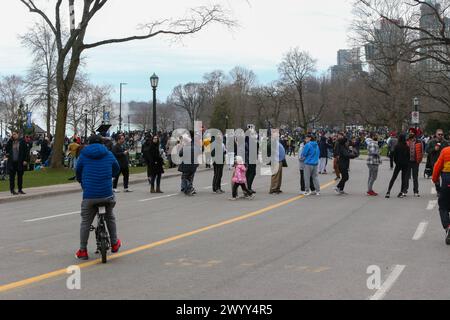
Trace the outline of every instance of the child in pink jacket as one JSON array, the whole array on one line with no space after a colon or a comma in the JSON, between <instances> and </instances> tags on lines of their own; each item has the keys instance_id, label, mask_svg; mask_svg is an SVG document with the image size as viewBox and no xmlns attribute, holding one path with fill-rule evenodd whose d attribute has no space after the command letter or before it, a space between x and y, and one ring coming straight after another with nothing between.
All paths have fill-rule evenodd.
<instances>
[{"instance_id":1,"label":"child in pink jacket","mask_svg":"<svg viewBox=\"0 0 450 320\"><path fill-rule=\"evenodd\" d=\"M238 195L238 190L239 186L241 187L244 193L246 199L252 199L252 195L249 191L246 185L247 182L246 177L246 173L247 169L244 164L242 157L238 156L235 159L233 175L232 180L233 185L232 186L232 198L229 200L236 200Z\"/></svg>"}]
</instances>

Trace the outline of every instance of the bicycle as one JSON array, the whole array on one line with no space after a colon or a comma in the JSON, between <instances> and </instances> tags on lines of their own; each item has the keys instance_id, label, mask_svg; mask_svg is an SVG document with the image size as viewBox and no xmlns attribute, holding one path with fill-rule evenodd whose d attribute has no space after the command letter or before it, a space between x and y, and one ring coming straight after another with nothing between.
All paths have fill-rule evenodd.
<instances>
[{"instance_id":1,"label":"bicycle","mask_svg":"<svg viewBox=\"0 0 450 320\"><path fill-rule=\"evenodd\" d=\"M94 254L101 254L102 263L107 263L107 252L111 247L109 236L106 226L106 222L105 218L106 212L106 204L100 204L96 206L98 218L97 221L97 227L91 226L90 230L91 232L95 231L97 246L97 250Z\"/></svg>"}]
</instances>

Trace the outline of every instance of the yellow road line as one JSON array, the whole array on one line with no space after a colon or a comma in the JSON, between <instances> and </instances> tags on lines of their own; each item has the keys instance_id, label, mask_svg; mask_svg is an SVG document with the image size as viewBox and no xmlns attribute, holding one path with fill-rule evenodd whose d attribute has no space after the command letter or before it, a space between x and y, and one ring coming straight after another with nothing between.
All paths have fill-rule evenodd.
<instances>
[{"instance_id":1,"label":"yellow road line","mask_svg":"<svg viewBox=\"0 0 450 320\"><path fill-rule=\"evenodd\" d=\"M176 241L185 238L189 237L211 230L215 229L260 215L267 212L287 205L305 197L301 195L267 207L242 216L241 216L212 225L189 232L172 237L146 245L145 245L116 254L108 257L109 260L113 260L122 257L144 251ZM57 277L67 275L67 269L61 269L55 271L8 284L0 286L0 293L23 287ZM87 268L96 265L101 264L101 259L97 259L95 260L77 265L81 269ZM336 182L332 181L320 187L323 189L327 188Z\"/></svg>"}]
</instances>

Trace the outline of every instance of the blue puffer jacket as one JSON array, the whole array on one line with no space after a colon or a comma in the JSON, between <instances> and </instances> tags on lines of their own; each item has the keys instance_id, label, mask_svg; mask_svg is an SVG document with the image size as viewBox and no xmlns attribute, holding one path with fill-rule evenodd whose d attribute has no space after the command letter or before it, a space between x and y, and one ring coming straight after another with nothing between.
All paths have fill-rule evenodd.
<instances>
[{"instance_id":1,"label":"blue puffer jacket","mask_svg":"<svg viewBox=\"0 0 450 320\"><path fill-rule=\"evenodd\" d=\"M120 169L119 165L113 154L103 145L99 144L94 144L86 147L82 150L77 163L76 172L77 180L81 183L83 190L83 199L99 199L111 197L113 196L112 183L112 177L116 176L119 173Z\"/></svg>"},{"instance_id":2,"label":"blue puffer jacket","mask_svg":"<svg viewBox=\"0 0 450 320\"><path fill-rule=\"evenodd\" d=\"M305 160L304 162L306 166L307 165L313 166L317 166L319 162L319 158L320 152L317 142L313 141L307 143L304 148L302 154L302 158L306 159Z\"/></svg>"}]
</instances>

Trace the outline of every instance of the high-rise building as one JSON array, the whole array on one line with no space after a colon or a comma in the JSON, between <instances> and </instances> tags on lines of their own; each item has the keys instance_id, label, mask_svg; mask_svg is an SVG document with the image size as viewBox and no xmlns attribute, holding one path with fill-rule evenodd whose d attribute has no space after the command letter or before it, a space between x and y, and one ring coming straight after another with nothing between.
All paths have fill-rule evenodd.
<instances>
[{"instance_id":1,"label":"high-rise building","mask_svg":"<svg viewBox=\"0 0 450 320\"><path fill-rule=\"evenodd\" d=\"M337 65L331 67L331 74L332 80L344 75L351 75L362 71L362 63L360 54L361 52L360 48L354 48L352 49L342 49L337 52Z\"/></svg>"},{"instance_id":2,"label":"high-rise building","mask_svg":"<svg viewBox=\"0 0 450 320\"><path fill-rule=\"evenodd\" d=\"M428 0L420 6L421 15L420 18L420 28L422 31L419 36L423 39L429 39L435 36L438 38L442 37L442 28L444 27L446 37L450 36L450 19L443 14L441 3L436 0ZM442 58L447 60L449 55L449 47L443 44L438 44L430 46L426 45L428 41L426 40L422 42L422 47L420 50L422 57L430 57L424 60L421 64L424 70L430 72L448 70L447 66L436 60ZM429 43L432 43L436 41L430 40Z\"/></svg>"}]
</instances>

